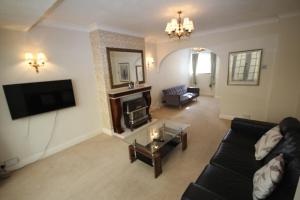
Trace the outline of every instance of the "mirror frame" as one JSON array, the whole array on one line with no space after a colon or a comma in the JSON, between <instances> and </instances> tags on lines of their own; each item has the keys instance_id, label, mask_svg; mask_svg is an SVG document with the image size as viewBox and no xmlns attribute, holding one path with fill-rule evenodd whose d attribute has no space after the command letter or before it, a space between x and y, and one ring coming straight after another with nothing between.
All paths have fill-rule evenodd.
<instances>
[{"instance_id":1,"label":"mirror frame","mask_svg":"<svg viewBox=\"0 0 300 200\"><path fill-rule=\"evenodd\" d=\"M128 83L124 83L116 85L114 85L113 80L112 70L111 61L110 52L115 51L122 52L126 52L141 53L142 61L142 65L143 77L143 81L139 81L139 84L141 84L145 83L145 72L144 59L144 55L143 50L132 49L118 48L106 47L107 57L109 72L111 87L113 89L117 88L124 87L128 86Z\"/></svg>"}]
</instances>

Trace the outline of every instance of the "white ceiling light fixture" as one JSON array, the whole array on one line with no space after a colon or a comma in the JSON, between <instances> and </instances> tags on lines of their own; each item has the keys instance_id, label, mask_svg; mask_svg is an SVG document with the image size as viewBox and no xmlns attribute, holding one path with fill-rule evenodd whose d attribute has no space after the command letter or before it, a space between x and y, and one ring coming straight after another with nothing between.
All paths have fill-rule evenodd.
<instances>
[{"instance_id":1,"label":"white ceiling light fixture","mask_svg":"<svg viewBox=\"0 0 300 200\"><path fill-rule=\"evenodd\" d=\"M181 17L182 11L178 11L178 19L174 18L168 23L166 27L165 32L167 32L170 38L172 38L176 37L180 39L182 38L180 37L186 37L190 36L193 30L194 30L194 26L193 21L192 21L187 17L183 18L183 21Z\"/></svg>"}]
</instances>

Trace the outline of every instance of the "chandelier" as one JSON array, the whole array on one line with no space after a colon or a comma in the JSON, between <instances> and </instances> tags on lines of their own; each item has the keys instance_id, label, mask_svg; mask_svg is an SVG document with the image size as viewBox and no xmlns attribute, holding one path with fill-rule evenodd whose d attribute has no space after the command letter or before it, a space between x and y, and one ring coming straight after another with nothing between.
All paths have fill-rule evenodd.
<instances>
[{"instance_id":1,"label":"chandelier","mask_svg":"<svg viewBox=\"0 0 300 200\"><path fill-rule=\"evenodd\" d=\"M186 36L190 36L192 32L194 29L193 21L189 20L189 18L187 17L183 18L183 21L181 17L182 11L178 11L178 19L174 18L168 23L166 27L165 32L167 32L170 38L177 37L180 39L181 37Z\"/></svg>"}]
</instances>

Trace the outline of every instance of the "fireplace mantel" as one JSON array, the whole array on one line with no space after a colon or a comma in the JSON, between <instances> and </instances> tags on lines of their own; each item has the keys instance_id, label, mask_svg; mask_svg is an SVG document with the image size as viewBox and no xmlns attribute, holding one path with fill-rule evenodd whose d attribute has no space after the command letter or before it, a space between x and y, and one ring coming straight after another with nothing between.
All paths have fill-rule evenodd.
<instances>
[{"instance_id":1,"label":"fireplace mantel","mask_svg":"<svg viewBox=\"0 0 300 200\"><path fill-rule=\"evenodd\" d=\"M114 99L119 98L130 95L143 92L149 91L151 90L151 86L141 86L136 88L130 89L127 88L117 89L112 90L108 93L109 97L109 98Z\"/></svg>"},{"instance_id":2,"label":"fireplace mantel","mask_svg":"<svg viewBox=\"0 0 300 200\"><path fill-rule=\"evenodd\" d=\"M142 93L142 96L145 100L147 104L147 108L146 111L149 117L149 120L151 120L151 116L149 111L151 104L151 93L150 95L151 86L142 86L132 89L123 88L121 89L117 89L111 90L108 94L110 100L111 110L111 114L113 125L114 132L120 134L124 132L124 130L121 124L121 118L123 114L121 102L121 98L131 95L139 93Z\"/></svg>"}]
</instances>

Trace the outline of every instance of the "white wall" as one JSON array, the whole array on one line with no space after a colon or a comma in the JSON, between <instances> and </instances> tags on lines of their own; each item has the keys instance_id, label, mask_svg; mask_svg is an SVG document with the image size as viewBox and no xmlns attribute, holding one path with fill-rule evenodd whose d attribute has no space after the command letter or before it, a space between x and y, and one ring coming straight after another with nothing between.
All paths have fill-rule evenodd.
<instances>
[{"instance_id":1,"label":"white wall","mask_svg":"<svg viewBox=\"0 0 300 200\"><path fill-rule=\"evenodd\" d=\"M300 16L290 18L258 23L254 26L253 24L221 30L205 34L194 35L188 40L166 42L158 43L157 49L158 63L170 53L178 49L187 48L198 46L210 49L218 55L220 64L217 75L216 96L220 97L220 108L222 116L242 116L251 117L252 119L265 120L277 122L286 116L296 116L300 83L299 82L300 67L297 61L299 56L298 53L300 29ZM268 67L261 70L260 86L227 86L228 53L232 51L244 50L263 48L263 57L262 64ZM289 100L284 101L285 98Z\"/></svg>"},{"instance_id":2,"label":"white wall","mask_svg":"<svg viewBox=\"0 0 300 200\"><path fill-rule=\"evenodd\" d=\"M77 106L75 107L59 110L57 114L57 122L54 131L54 136L50 144L48 154L50 154L88 138L98 133L101 128L100 119L100 113L97 102L96 84L89 37L88 33L51 28L43 27L35 27L29 33L21 32L0 30L0 81L1 85L8 84L30 82L64 79L72 79L73 83ZM40 158L49 139L54 123L55 112L51 112L14 120L11 119L4 93L2 87L0 90L0 161L4 161L16 157L20 159L20 162L16 168ZM45 66L40 69L40 73L37 74L33 68L28 66L24 61L24 53L29 51L35 53L41 51L47 56L48 60ZM28 124L31 130L28 133Z\"/></svg>"},{"instance_id":3,"label":"white wall","mask_svg":"<svg viewBox=\"0 0 300 200\"><path fill-rule=\"evenodd\" d=\"M299 110L297 110L300 94L300 69L299 56L300 38L299 40L300 32L300 16L292 18L282 19L278 25L279 38L277 54L276 55L276 69L274 72L274 76L270 98L270 104L268 108L268 118L272 121L279 121L282 115L283 116L291 115L300 117Z\"/></svg>"},{"instance_id":4,"label":"white wall","mask_svg":"<svg viewBox=\"0 0 300 200\"><path fill-rule=\"evenodd\" d=\"M172 87L183 84L189 86L189 75L190 53L190 49L184 49L175 52L166 57L160 64L159 72L155 66L148 73L148 84L152 86L152 93L151 91L152 99L152 105L155 107L159 107L161 104L161 94L162 90L167 88Z\"/></svg>"}]
</instances>

